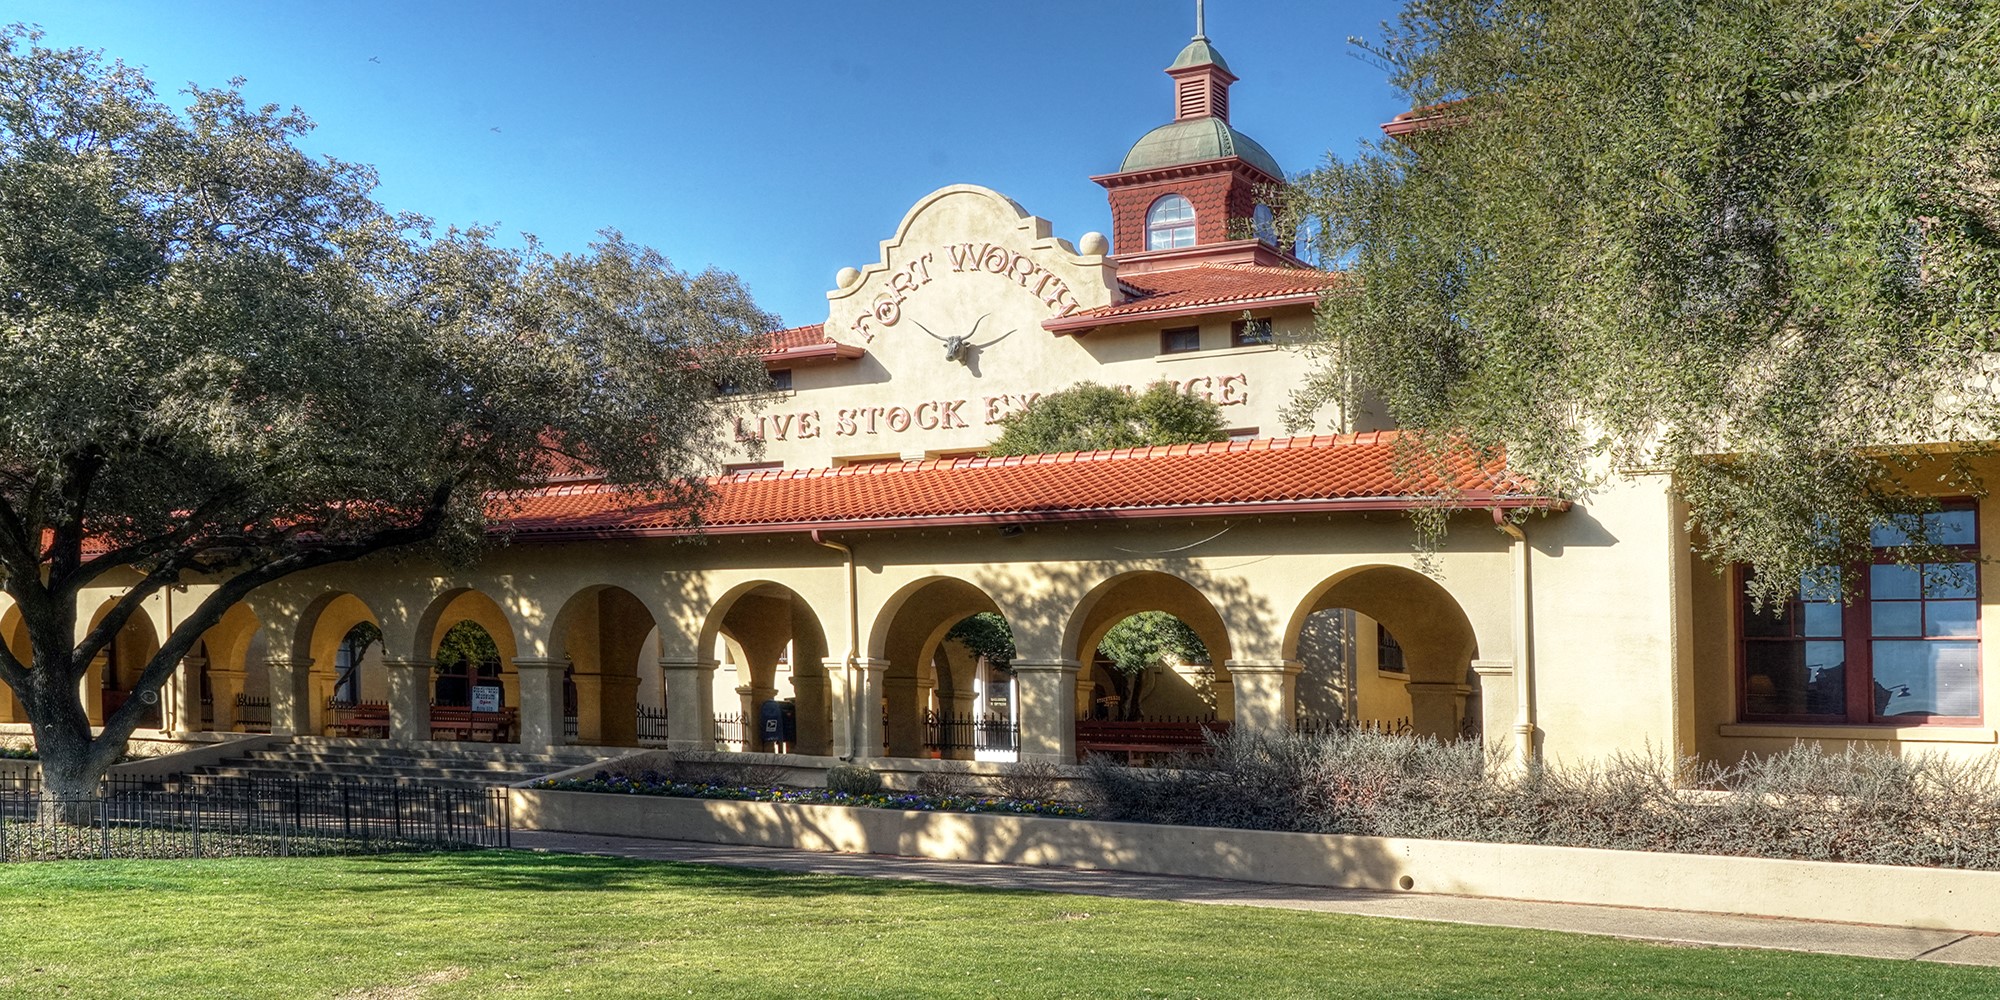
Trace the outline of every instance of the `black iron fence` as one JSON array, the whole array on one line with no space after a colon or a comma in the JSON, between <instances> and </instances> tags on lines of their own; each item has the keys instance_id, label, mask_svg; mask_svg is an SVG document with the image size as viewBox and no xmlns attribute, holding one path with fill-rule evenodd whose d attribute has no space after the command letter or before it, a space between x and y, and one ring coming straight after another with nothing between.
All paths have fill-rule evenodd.
<instances>
[{"instance_id":1,"label":"black iron fence","mask_svg":"<svg viewBox=\"0 0 2000 1000\"><path fill-rule=\"evenodd\" d=\"M95 798L44 800L38 780L14 779L0 793L0 862L98 858L117 859L329 855L509 846L511 835L506 789L213 778L191 779L170 788L148 780L106 780Z\"/></svg>"},{"instance_id":2,"label":"black iron fence","mask_svg":"<svg viewBox=\"0 0 2000 1000\"><path fill-rule=\"evenodd\" d=\"M270 733L272 724L271 702L268 696L258 695L238 694L235 699L238 725L240 731L248 733Z\"/></svg>"},{"instance_id":3,"label":"black iron fence","mask_svg":"<svg viewBox=\"0 0 2000 1000\"><path fill-rule=\"evenodd\" d=\"M959 751L1018 753L1019 726L1000 716L980 716L971 713L955 714L927 711L925 720L926 748L944 753Z\"/></svg>"},{"instance_id":4,"label":"black iron fence","mask_svg":"<svg viewBox=\"0 0 2000 1000\"><path fill-rule=\"evenodd\" d=\"M1297 720L1295 730L1302 735L1347 734L1359 732L1384 735L1409 735L1414 732L1411 718L1406 717L1398 719L1375 719L1352 721L1333 721L1303 718Z\"/></svg>"},{"instance_id":5,"label":"black iron fence","mask_svg":"<svg viewBox=\"0 0 2000 1000\"><path fill-rule=\"evenodd\" d=\"M668 741L668 718L666 709L662 707L656 708L639 706L637 718L637 739L642 744L660 744Z\"/></svg>"}]
</instances>

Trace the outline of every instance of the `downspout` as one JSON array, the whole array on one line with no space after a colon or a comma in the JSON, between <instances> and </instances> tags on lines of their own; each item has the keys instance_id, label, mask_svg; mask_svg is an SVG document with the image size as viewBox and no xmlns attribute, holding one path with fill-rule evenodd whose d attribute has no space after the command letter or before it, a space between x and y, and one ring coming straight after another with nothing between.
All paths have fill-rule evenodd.
<instances>
[{"instance_id":1,"label":"downspout","mask_svg":"<svg viewBox=\"0 0 2000 1000\"><path fill-rule=\"evenodd\" d=\"M1536 723L1534 699L1530 559L1530 550L1522 527L1507 520L1505 514L1497 507L1492 510L1495 526L1510 538L1513 557L1513 652L1517 707L1513 735L1514 751L1524 766L1536 758Z\"/></svg>"},{"instance_id":2,"label":"downspout","mask_svg":"<svg viewBox=\"0 0 2000 1000\"><path fill-rule=\"evenodd\" d=\"M858 667L858 630L859 624L857 578L853 550L846 544L825 539L819 529L812 529L809 536L815 544L835 550L843 554L846 568L846 603L848 644L843 660L843 675L850 692L847 726L849 733L849 755L840 759L852 761L860 744L858 696L866 692L857 692L855 675Z\"/></svg>"}]
</instances>

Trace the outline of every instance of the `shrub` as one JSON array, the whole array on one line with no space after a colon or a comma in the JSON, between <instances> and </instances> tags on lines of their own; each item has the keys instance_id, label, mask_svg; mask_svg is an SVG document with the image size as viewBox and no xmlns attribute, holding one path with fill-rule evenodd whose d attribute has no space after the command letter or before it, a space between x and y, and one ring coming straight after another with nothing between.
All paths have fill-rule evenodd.
<instances>
[{"instance_id":1,"label":"shrub","mask_svg":"<svg viewBox=\"0 0 2000 1000\"><path fill-rule=\"evenodd\" d=\"M1177 758L1164 768L1133 769L1099 757L1086 762L1086 779L1099 801L1092 814L1105 819L1307 832L1466 840L2000 870L2000 757L1963 761L1932 754L1900 755L1862 747L1830 754L1811 744L1722 767L1655 753L1622 754L1594 764L1517 766L1478 743L1363 732L1264 736L1235 732L1215 739L1211 756Z\"/></svg>"},{"instance_id":2,"label":"shrub","mask_svg":"<svg viewBox=\"0 0 2000 1000\"><path fill-rule=\"evenodd\" d=\"M915 790L918 794L933 798L964 798L972 796L975 791L975 782L965 775L946 772L926 772L919 775L915 784Z\"/></svg>"},{"instance_id":3,"label":"shrub","mask_svg":"<svg viewBox=\"0 0 2000 1000\"><path fill-rule=\"evenodd\" d=\"M882 777L878 772L865 767L850 765L839 765L829 769L826 775L826 789L835 794L864 795L880 792L883 786Z\"/></svg>"},{"instance_id":4,"label":"shrub","mask_svg":"<svg viewBox=\"0 0 2000 1000\"><path fill-rule=\"evenodd\" d=\"M996 781L996 786L1003 797L1023 801L1048 801L1057 799L1065 781L1064 768L1046 761L1028 761L1011 765Z\"/></svg>"}]
</instances>

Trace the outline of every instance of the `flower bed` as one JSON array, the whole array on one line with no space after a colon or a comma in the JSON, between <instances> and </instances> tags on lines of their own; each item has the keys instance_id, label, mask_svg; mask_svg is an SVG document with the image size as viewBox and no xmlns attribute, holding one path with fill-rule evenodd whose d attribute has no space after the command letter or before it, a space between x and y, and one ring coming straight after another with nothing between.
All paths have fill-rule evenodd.
<instances>
[{"instance_id":1,"label":"flower bed","mask_svg":"<svg viewBox=\"0 0 2000 1000\"><path fill-rule=\"evenodd\" d=\"M1075 803L963 795L931 795L909 792L846 793L814 788L720 784L695 781L680 781L655 771L645 771L636 777L600 771L588 779L545 779L530 786L539 789L721 800L845 806L912 811L980 813L1080 818L1087 815L1085 808Z\"/></svg>"},{"instance_id":2,"label":"flower bed","mask_svg":"<svg viewBox=\"0 0 2000 1000\"><path fill-rule=\"evenodd\" d=\"M39 760L38 752L32 748L0 747L0 759L13 760Z\"/></svg>"}]
</instances>

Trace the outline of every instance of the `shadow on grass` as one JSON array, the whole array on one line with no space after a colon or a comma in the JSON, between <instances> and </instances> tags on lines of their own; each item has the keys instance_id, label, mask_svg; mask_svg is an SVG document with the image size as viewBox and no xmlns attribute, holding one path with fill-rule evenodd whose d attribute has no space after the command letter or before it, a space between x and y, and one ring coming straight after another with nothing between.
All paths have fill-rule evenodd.
<instances>
[{"instance_id":1,"label":"shadow on grass","mask_svg":"<svg viewBox=\"0 0 2000 1000\"><path fill-rule=\"evenodd\" d=\"M354 882L341 887L350 892L402 892L425 887L526 891L653 892L668 889L724 892L732 895L781 897L793 900L813 896L851 896L945 897L976 893L1003 896L1040 896L1039 892L708 865L680 862L566 854L545 854L508 850L444 854L386 855L347 859L346 869L363 876L381 876L385 881Z\"/></svg>"}]
</instances>

